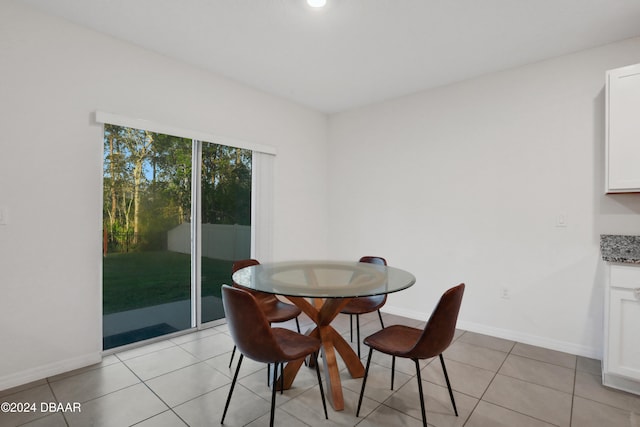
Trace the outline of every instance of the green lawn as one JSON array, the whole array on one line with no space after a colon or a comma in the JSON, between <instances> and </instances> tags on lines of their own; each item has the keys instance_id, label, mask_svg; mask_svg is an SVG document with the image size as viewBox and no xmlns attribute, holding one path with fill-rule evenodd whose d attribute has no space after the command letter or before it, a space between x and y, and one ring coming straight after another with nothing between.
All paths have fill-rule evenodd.
<instances>
[{"instance_id":1,"label":"green lawn","mask_svg":"<svg viewBox=\"0 0 640 427\"><path fill-rule=\"evenodd\" d=\"M107 314L187 299L190 297L190 255L166 251L156 252L124 253L112 253L103 258L103 313ZM225 261L206 258L202 258L202 296L220 296L220 289L222 284L230 284L232 261Z\"/></svg>"}]
</instances>

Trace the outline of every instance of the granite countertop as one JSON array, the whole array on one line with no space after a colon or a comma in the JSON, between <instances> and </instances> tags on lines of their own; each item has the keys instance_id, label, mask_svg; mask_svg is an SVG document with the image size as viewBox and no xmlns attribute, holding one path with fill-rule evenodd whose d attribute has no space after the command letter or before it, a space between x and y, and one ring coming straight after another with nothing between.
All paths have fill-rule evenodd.
<instances>
[{"instance_id":1,"label":"granite countertop","mask_svg":"<svg viewBox=\"0 0 640 427\"><path fill-rule=\"evenodd\" d=\"M630 235L601 235L600 246L603 260L610 262L640 264L640 236Z\"/></svg>"}]
</instances>

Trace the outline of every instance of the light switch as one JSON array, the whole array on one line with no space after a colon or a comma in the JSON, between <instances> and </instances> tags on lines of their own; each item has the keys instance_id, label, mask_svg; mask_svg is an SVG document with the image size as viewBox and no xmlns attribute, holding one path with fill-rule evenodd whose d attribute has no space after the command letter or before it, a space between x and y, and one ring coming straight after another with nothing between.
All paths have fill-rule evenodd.
<instances>
[{"instance_id":1,"label":"light switch","mask_svg":"<svg viewBox=\"0 0 640 427\"><path fill-rule=\"evenodd\" d=\"M558 214L556 218L556 222L555 226L558 227L567 227L567 215L563 213L559 214Z\"/></svg>"}]
</instances>

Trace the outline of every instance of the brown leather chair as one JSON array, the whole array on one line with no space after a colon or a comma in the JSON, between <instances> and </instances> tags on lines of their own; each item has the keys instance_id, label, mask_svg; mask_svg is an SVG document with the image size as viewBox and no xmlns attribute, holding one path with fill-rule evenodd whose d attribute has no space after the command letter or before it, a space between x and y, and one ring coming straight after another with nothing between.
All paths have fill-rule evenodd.
<instances>
[{"instance_id":1,"label":"brown leather chair","mask_svg":"<svg viewBox=\"0 0 640 427\"><path fill-rule=\"evenodd\" d=\"M451 344L455 331L459 311L465 287L464 283L445 291L423 330L400 325L393 325L367 337L364 341L370 348L356 414L359 415L369 369L373 349L392 356L392 380L391 389L393 389L393 374L395 366L395 357L409 358L415 362L422 415L423 425L427 426L420 370L419 360L439 356L448 388L455 415L458 416L456 405L442 354Z\"/></svg>"},{"instance_id":2,"label":"brown leather chair","mask_svg":"<svg viewBox=\"0 0 640 427\"><path fill-rule=\"evenodd\" d=\"M301 333L298 317L302 312L299 308L292 304L285 303L279 300L276 295L243 288L253 295L270 324L283 322L295 319L298 333ZM260 265L259 261L252 259L245 259L233 263L232 270L232 274L242 268L254 265ZM231 368L235 353L236 347L234 346L229 366ZM236 287L238 286L235 282L233 285Z\"/></svg>"},{"instance_id":3,"label":"brown leather chair","mask_svg":"<svg viewBox=\"0 0 640 427\"><path fill-rule=\"evenodd\" d=\"M315 365L325 416L328 420L325 397L317 361L317 354L321 346L321 341L316 338L300 334L284 328L272 328L254 296L246 290L223 285L222 290L222 298L229 331L240 353L239 359L225 406L221 422L223 424L244 356L256 361L274 365L273 376L270 426L274 425L275 400L278 365L312 355Z\"/></svg>"},{"instance_id":4,"label":"brown leather chair","mask_svg":"<svg viewBox=\"0 0 640 427\"><path fill-rule=\"evenodd\" d=\"M380 311L380 309L386 302L387 294L374 296L353 298L341 311L342 314L348 314L350 317L350 340L353 341L353 317L356 316L357 346L358 356L360 359L360 334L359 315L377 311L382 329L384 325ZM379 265L387 265L386 261L383 257L365 256L360 258L359 262L376 264Z\"/></svg>"}]
</instances>

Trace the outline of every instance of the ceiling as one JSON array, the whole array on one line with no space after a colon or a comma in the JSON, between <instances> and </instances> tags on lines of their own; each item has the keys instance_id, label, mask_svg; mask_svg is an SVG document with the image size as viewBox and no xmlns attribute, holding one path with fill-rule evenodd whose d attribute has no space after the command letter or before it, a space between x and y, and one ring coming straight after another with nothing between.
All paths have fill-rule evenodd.
<instances>
[{"instance_id":1,"label":"ceiling","mask_svg":"<svg viewBox=\"0 0 640 427\"><path fill-rule=\"evenodd\" d=\"M304 0L19 0L56 15L162 54L211 71L260 90L285 98L326 113L333 113L435 87L640 35L640 0L328 0L328 5L320 10L309 8Z\"/></svg>"}]
</instances>

